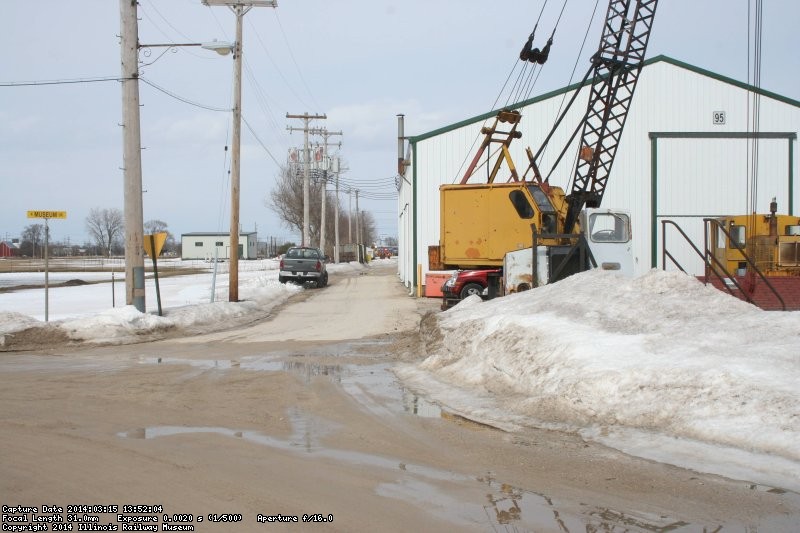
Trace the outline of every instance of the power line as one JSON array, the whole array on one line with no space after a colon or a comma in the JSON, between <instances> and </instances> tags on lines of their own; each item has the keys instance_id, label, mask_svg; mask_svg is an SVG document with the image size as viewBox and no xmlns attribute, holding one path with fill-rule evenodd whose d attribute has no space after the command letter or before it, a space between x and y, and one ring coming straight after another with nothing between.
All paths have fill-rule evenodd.
<instances>
[{"instance_id":1,"label":"power line","mask_svg":"<svg viewBox=\"0 0 800 533\"><path fill-rule=\"evenodd\" d=\"M167 95L177 100L190 105L207 110L221 112L231 112L232 108L222 108L210 106L192 101L187 98L183 97L172 92L150 81L143 77L140 77L139 80Z\"/></svg>"},{"instance_id":2,"label":"power line","mask_svg":"<svg viewBox=\"0 0 800 533\"><path fill-rule=\"evenodd\" d=\"M344 181L348 181L354 183L363 184L384 185L394 187L395 185L395 178L393 175L392 177L384 178L369 180L357 179L353 178L351 179L347 179L343 178Z\"/></svg>"},{"instance_id":3,"label":"power line","mask_svg":"<svg viewBox=\"0 0 800 533\"><path fill-rule=\"evenodd\" d=\"M280 167L281 165L270 151L257 135L252 127L246 119L242 115L242 120L256 140L261 146L277 166Z\"/></svg>"},{"instance_id":4,"label":"power line","mask_svg":"<svg viewBox=\"0 0 800 533\"><path fill-rule=\"evenodd\" d=\"M370 184L362 182L340 179L340 182L350 186L376 190L396 190L395 184L388 185Z\"/></svg>"},{"instance_id":5,"label":"power line","mask_svg":"<svg viewBox=\"0 0 800 533\"><path fill-rule=\"evenodd\" d=\"M159 17L173 30L179 35L183 38L189 41L192 41L192 39L182 32L171 23L156 7L155 3L151 1L148 2L150 8L152 8ZM158 26L148 14L145 8L144 13L145 16L165 37L170 38L165 31L161 30Z\"/></svg>"},{"instance_id":6,"label":"power line","mask_svg":"<svg viewBox=\"0 0 800 533\"><path fill-rule=\"evenodd\" d=\"M267 124L273 130L273 138L278 142L282 143L286 148L286 139L281 136L282 131L275 118L275 115L269 103L266 93L257 81L256 77L247 60L245 58L245 68L249 82L254 88L255 100L262 112L266 120Z\"/></svg>"},{"instance_id":7,"label":"power line","mask_svg":"<svg viewBox=\"0 0 800 533\"><path fill-rule=\"evenodd\" d=\"M280 77L292 93L305 108L310 108L304 100L295 90L276 63L261 37L256 27L250 21L251 28L254 32L262 48L262 49ZM318 104L316 107L319 108Z\"/></svg>"},{"instance_id":8,"label":"power line","mask_svg":"<svg viewBox=\"0 0 800 533\"><path fill-rule=\"evenodd\" d=\"M288 39L280 21L277 11L275 9L275 17L282 35L286 44L289 55L297 71L301 81L316 107L317 109L321 108L315 98L313 94L309 88L302 74L302 71L299 66L295 58L290 45L289 44Z\"/></svg>"},{"instance_id":9,"label":"power line","mask_svg":"<svg viewBox=\"0 0 800 533\"><path fill-rule=\"evenodd\" d=\"M0 86L5 87L41 86L50 85L60 85L86 83L91 83L113 81L120 82L132 79L133 78L122 78L118 76L107 76L105 77L84 78L53 80L23 81L0 82Z\"/></svg>"}]
</instances>

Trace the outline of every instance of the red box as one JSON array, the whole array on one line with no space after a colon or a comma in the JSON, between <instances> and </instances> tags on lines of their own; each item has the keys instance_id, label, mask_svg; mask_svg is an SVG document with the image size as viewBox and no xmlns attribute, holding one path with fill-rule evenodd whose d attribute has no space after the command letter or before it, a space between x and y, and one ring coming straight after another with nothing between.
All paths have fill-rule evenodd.
<instances>
[{"instance_id":1,"label":"red box","mask_svg":"<svg viewBox=\"0 0 800 533\"><path fill-rule=\"evenodd\" d=\"M425 289L424 293L426 297L437 297L441 298L442 296L441 286L446 280L452 276L452 272L428 272L425 276Z\"/></svg>"}]
</instances>

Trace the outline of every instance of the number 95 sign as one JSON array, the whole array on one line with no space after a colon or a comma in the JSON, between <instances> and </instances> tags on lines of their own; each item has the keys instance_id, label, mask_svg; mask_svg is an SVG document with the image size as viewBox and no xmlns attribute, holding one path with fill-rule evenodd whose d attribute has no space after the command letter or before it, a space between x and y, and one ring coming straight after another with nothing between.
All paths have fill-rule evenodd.
<instances>
[{"instance_id":1,"label":"number 95 sign","mask_svg":"<svg viewBox=\"0 0 800 533\"><path fill-rule=\"evenodd\" d=\"M726 122L726 115L725 111L715 111L714 113L713 111L713 116L712 121L713 125L724 125Z\"/></svg>"}]
</instances>

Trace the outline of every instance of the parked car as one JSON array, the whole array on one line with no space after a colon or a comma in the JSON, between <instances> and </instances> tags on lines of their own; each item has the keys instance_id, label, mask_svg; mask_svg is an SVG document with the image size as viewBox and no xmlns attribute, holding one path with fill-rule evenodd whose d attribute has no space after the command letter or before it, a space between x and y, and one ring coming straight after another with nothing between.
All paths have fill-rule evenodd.
<instances>
[{"instance_id":1,"label":"parked car","mask_svg":"<svg viewBox=\"0 0 800 533\"><path fill-rule=\"evenodd\" d=\"M442 309L446 309L451 307L460 301L472 295L478 295L485 299L489 296L489 288L492 280L498 280L502 278L502 268L495 269L461 270L454 272L452 276L445 281L441 288L443 297Z\"/></svg>"},{"instance_id":2,"label":"parked car","mask_svg":"<svg viewBox=\"0 0 800 533\"><path fill-rule=\"evenodd\" d=\"M325 257L320 249L308 247L292 247L287 250L280 262L279 269L279 282L284 283L290 281L302 284L306 282L314 282L318 288L326 286L328 282L328 274L325 262Z\"/></svg>"}]
</instances>

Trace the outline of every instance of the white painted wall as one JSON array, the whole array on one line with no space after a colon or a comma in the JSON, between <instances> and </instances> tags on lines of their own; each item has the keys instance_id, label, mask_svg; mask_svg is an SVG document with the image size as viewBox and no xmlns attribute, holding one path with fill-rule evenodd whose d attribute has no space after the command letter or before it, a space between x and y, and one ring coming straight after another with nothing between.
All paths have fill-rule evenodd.
<instances>
[{"instance_id":1,"label":"white painted wall","mask_svg":"<svg viewBox=\"0 0 800 533\"><path fill-rule=\"evenodd\" d=\"M193 259L206 260L214 259L215 255L220 259L230 259L230 234L181 234L181 239L182 251L181 258L185 260ZM239 245L243 247L243 259L255 259L257 256L257 233L243 233L239 235ZM222 243L218 247L217 243Z\"/></svg>"}]
</instances>

